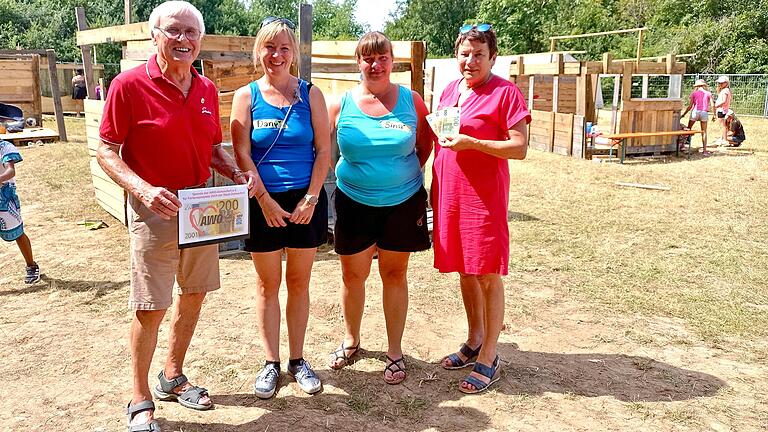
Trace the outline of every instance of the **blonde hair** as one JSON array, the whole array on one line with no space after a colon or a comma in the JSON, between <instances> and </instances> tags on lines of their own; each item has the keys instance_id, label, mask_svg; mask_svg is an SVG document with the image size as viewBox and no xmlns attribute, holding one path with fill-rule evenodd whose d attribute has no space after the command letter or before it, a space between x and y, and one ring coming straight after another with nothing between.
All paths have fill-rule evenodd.
<instances>
[{"instance_id":1,"label":"blonde hair","mask_svg":"<svg viewBox=\"0 0 768 432\"><path fill-rule=\"evenodd\" d=\"M382 33L377 31L373 31L365 34L360 38L355 50L355 55L358 60L365 56L368 56L374 54L389 54L394 58L391 41Z\"/></svg>"},{"instance_id":2,"label":"blonde hair","mask_svg":"<svg viewBox=\"0 0 768 432\"><path fill-rule=\"evenodd\" d=\"M260 61L259 56L260 51L263 49L267 42L273 40L276 36L282 32L287 32L289 36L290 42L289 42L293 56L292 67L298 67L300 60L300 56L295 34L293 30L285 23L280 20L276 20L263 26L258 32L255 39L252 55L253 55L253 62L255 66L259 66Z\"/></svg>"}]
</instances>

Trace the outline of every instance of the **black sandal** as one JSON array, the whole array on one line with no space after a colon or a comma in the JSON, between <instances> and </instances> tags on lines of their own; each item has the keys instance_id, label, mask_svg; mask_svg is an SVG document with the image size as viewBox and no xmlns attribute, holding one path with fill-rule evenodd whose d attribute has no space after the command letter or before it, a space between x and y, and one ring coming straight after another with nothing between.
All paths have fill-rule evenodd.
<instances>
[{"instance_id":1,"label":"black sandal","mask_svg":"<svg viewBox=\"0 0 768 432\"><path fill-rule=\"evenodd\" d=\"M399 384L404 381L407 376L405 365L404 357L402 356L398 359L393 359L387 355L386 358L389 363L385 368L384 373L384 380L387 384L394 385ZM402 379L395 378L394 374L398 372L404 373ZM387 380L386 375L387 370L391 373L392 380ZM402 366L399 364L402 363Z\"/></svg>"},{"instance_id":2,"label":"black sandal","mask_svg":"<svg viewBox=\"0 0 768 432\"><path fill-rule=\"evenodd\" d=\"M330 358L329 366L331 369L338 370L343 368L353 363L352 357L354 357L360 350L360 343L354 346L346 347L344 345L344 341L339 345L341 346L329 354L334 357ZM348 350L353 350L348 356L347 353ZM343 360L340 363L335 363L339 360Z\"/></svg>"}]
</instances>

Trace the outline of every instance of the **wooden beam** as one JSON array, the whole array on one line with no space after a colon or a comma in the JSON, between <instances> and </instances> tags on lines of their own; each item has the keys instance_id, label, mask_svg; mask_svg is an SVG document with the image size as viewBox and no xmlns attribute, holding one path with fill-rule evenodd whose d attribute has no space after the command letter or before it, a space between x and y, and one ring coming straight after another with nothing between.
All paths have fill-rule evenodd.
<instances>
[{"instance_id":1,"label":"wooden beam","mask_svg":"<svg viewBox=\"0 0 768 432\"><path fill-rule=\"evenodd\" d=\"M60 141L68 141L64 119L57 71L55 50L49 48L46 53L51 89L58 132Z\"/></svg>"},{"instance_id":2,"label":"wooden beam","mask_svg":"<svg viewBox=\"0 0 768 432\"><path fill-rule=\"evenodd\" d=\"M39 125L42 126L42 104L40 88L40 75L39 71L40 63L40 56L35 54L31 56L32 58L32 65L33 87L35 90L33 94L31 95L32 99L32 104L36 119Z\"/></svg>"},{"instance_id":3,"label":"wooden beam","mask_svg":"<svg viewBox=\"0 0 768 432\"><path fill-rule=\"evenodd\" d=\"M313 7L311 4L301 4L299 15L299 50L300 54L299 71L299 77L306 81L310 81L312 74L312 45L313 23L312 19Z\"/></svg>"},{"instance_id":4,"label":"wooden beam","mask_svg":"<svg viewBox=\"0 0 768 432\"><path fill-rule=\"evenodd\" d=\"M529 75L528 96L528 107L529 111L534 109L534 75Z\"/></svg>"},{"instance_id":5,"label":"wooden beam","mask_svg":"<svg viewBox=\"0 0 768 432\"><path fill-rule=\"evenodd\" d=\"M604 53L603 56L602 60L603 66L603 71L602 73L606 74L612 69L613 55L610 53Z\"/></svg>"},{"instance_id":6,"label":"wooden beam","mask_svg":"<svg viewBox=\"0 0 768 432\"><path fill-rule=\"evenodd\" d=\"M91 45L105 43L133 41L136 40L149 40L150 36L148 22L137 23L93 29L84 28L76 33L76 44L80 46L85 45Z\"/></svg>"},{"instance_id":7,"label":"wooden beam","mask_svg":"<svg viewBox=\"0 0 768 432\"><path fill-rule=\"evenodd\" d=\"M78 45L80 45L87 88L87 94L89 99L93 99L95 94L95 82L93 74L93 68L91 60L91 44L80 44L78 41ZM85 12L83 7L76 7L75 10L77 23L79 32L82 31L87 30L88 27L86 19Z\"/></svg>"},{"instance_id":8,"label":"wooden beam","mask_svg":"<svg viewBox=\"0 0 768 432\"><path fill-rule=\"evenodd\" d=\"M124 0L124 6L125 24L127 25L131 24L132 18L132 7L131 0Z\"/></svg>"},{"instance_id":9,"label":"wooden beam","mask_svg":"<svg viewBox=\"0 0 768 432\"><path fill-rule=\"evenodd\" d=\"M47 50L29 49L20 50L4 49L0 50L0 55L26 55L37 54L43 56L47 55Z\"/></svg>"},{"instance_id":10,"label":"wooden beam","mask_svg":"<svg viewBox=\"0 0 768 432\"><path fill-rule=\"evenodd\" d=\"M563 54L556 54L555 56L554 63L556 64L557 72L558 75L562 75L564 73Z\"/></svg>"},{"instance_id":11,"label":"wooden beam","mask_svg":"<svg viewBox=\"0 0 768 432\"><path fill-rule=\"evenodd\" d=\"M639 28L627 29L608 31L575 35L567 35L555 36L549 37L550 41L557 40L562 40L569 39L590 37L597 36L614 34L627 33L643 31L649 29L646 27ZM555 51L552 48L551 51Z\"/></svg>"},{"instance_id":12,"label":"wooden beam","mask_svg":"<svg viewBox=\"0 0 768 432\"><path fill-rule=\"evenodd\" d=\"M559 87L559 75L554 75L556 76L553 76L552 99L552 112L558 112Z\"/></svg>"},{"instance_id":13,"label":"wooden beam","mask_svg":"<svg viewBox=\"0 0 768 432\"><path fill-rule=\"evenodd\" d=\"M425 42L421 41L411 41L411 59L410 63L411 75L411 90L415 91L424 97L424 71L426 56L426 49Z\"/></svg>"},{"instance_id":14,"label":"wooden beam","mask_svg":"<svg viewBox=\"0 0 768 432\"><path fill-rule=\"evenodd\" d=\"M636 62L639 64L641 60L642 48L644 36L644 32L645 28L641 29L639 29L638 40L636 56Z\"/></svg>"}]
</instances>

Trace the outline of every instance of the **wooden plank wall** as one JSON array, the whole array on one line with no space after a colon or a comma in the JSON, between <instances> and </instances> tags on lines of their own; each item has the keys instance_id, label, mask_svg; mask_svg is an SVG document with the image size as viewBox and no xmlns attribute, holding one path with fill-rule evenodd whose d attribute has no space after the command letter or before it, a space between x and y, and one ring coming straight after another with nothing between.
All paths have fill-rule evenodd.
<instances>
[{"instance_id":1,"label":"wooden plank wall","mask_svg":"<svg viewBox=\"0 0 768 432\"><path fill-rule=\"evenodd\" d=\"M554 133L554 125L555 113L547 111L535 110L531 110L532 121L529 126L529 146L534 149L548 152L552 152Z\"/></svg>"},{"instance_id":2,"label":"wooden plank wall","mask_svg":"<svg viewBox=\"0 0 768 432\"><path fill-rule=\"evenodd\" d=\"M105 103L104 101L86 99L84 102L87 142L89 154L89 162L97 203L115 218L125 225L127 225L127 213L126 201L127 195L125 191L110 178L101 168L96 160L96 152L100 143L99 134L98 132Z\"/></svg>"},{"instance_id":3,"label":"wooden plank wall","mask_svg":"<svg viewBox=\"0 0 768 432\"><path fill-rule=\"evenodd\" d=\"M682 99L641 99L635 98L623 102L620 114L619 133L642 132L657 132L679 130L680 110L682 106ZM677 137L651 137L627 140L627 154L671 151L675 149Z\"/></svg>"},{"instance_id":4,"label":"wooden plank wall","mask_svg":"<svg viewBox=\"0 0 768 432\"><path fill-rule=\"evenodd\" d=\"M38 124L42 124L42 106L40 88L40 76L39 72L40 60L40 55L27 55L14 58L0 58L0 95L0 102L6 103L17 106L22 110L25 118L33 117L37 120Z\"/></svg>"},{"instance_id":5,"label":"wooden plank wall","mask_svg":"<svg viewBox=\"0 0 768 432\"><path fill-rule=\"evenodd\" d=\"M585 152L585 117L581 115L574 115L573 119L572 150L572 156L578 158L584 158Z\"/></svg>"},{"instance_id":6,"label":"wooden plank wall","mask_svg":"<svg viewBox=\"0 0 768 432\"><path fill-rule=\"evenodd\" d=\"M577 107L576 101L577 83L577 76L563 75L559 76L558 91L558 107L557 112L575 114ZM553 107L553 75L534 75L534 91L533 106L528 108L544 111L552 111ZM515 76L516 84L520 89L523 94L526 101L529 100L529 79L530 75Z\"/></svg>"},{"instance_id":7,"label":"wooden plank wall","mask_svg":"<svg viewBox=\"0 0 768 432\"><path fill-rule=\"evenodd\" d=\"M566 113L554 113L553 132L553 137L552 152L562 155L569 156L572 154L573 135L574 114Z\"/></svg>"}]
</instances>

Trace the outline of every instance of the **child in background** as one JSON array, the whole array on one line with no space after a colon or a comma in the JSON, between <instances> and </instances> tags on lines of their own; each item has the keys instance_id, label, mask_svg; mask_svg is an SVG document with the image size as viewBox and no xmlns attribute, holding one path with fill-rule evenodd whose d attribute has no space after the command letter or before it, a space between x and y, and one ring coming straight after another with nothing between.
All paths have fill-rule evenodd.
<instances>
[{"instance_id":1,"label":"child in background","mask_svg":"<svg viewBox=\"0 0 768 432\"><path fill-rule=\"evenodd\" d=\"M2 169L0 173L0 238L8 242L15 240L26 262L26 275L24 280L26 284L32 284L37 282L41 279L39 266L34 260L30 241L23 229L23 222L20 211L20 203L16 193L15 178L15 164L23 160L15 146L9 142L0 140L0 158L2 162Z\"/></svg>"},{"instance_id":2,"label":"child in background","mask_svg":"<svg viewBox=\"0 0 768 432\"><path fill-rule=\"evenodd\" d=\"M678 135L677 140L678 150L681 154L687 151L690 151L692 135ZM680 122L680 130L686 131L691 130L691 127L687 126ZM705 148L704 153L708 153Z\"/></svg>"}]
</instances>

